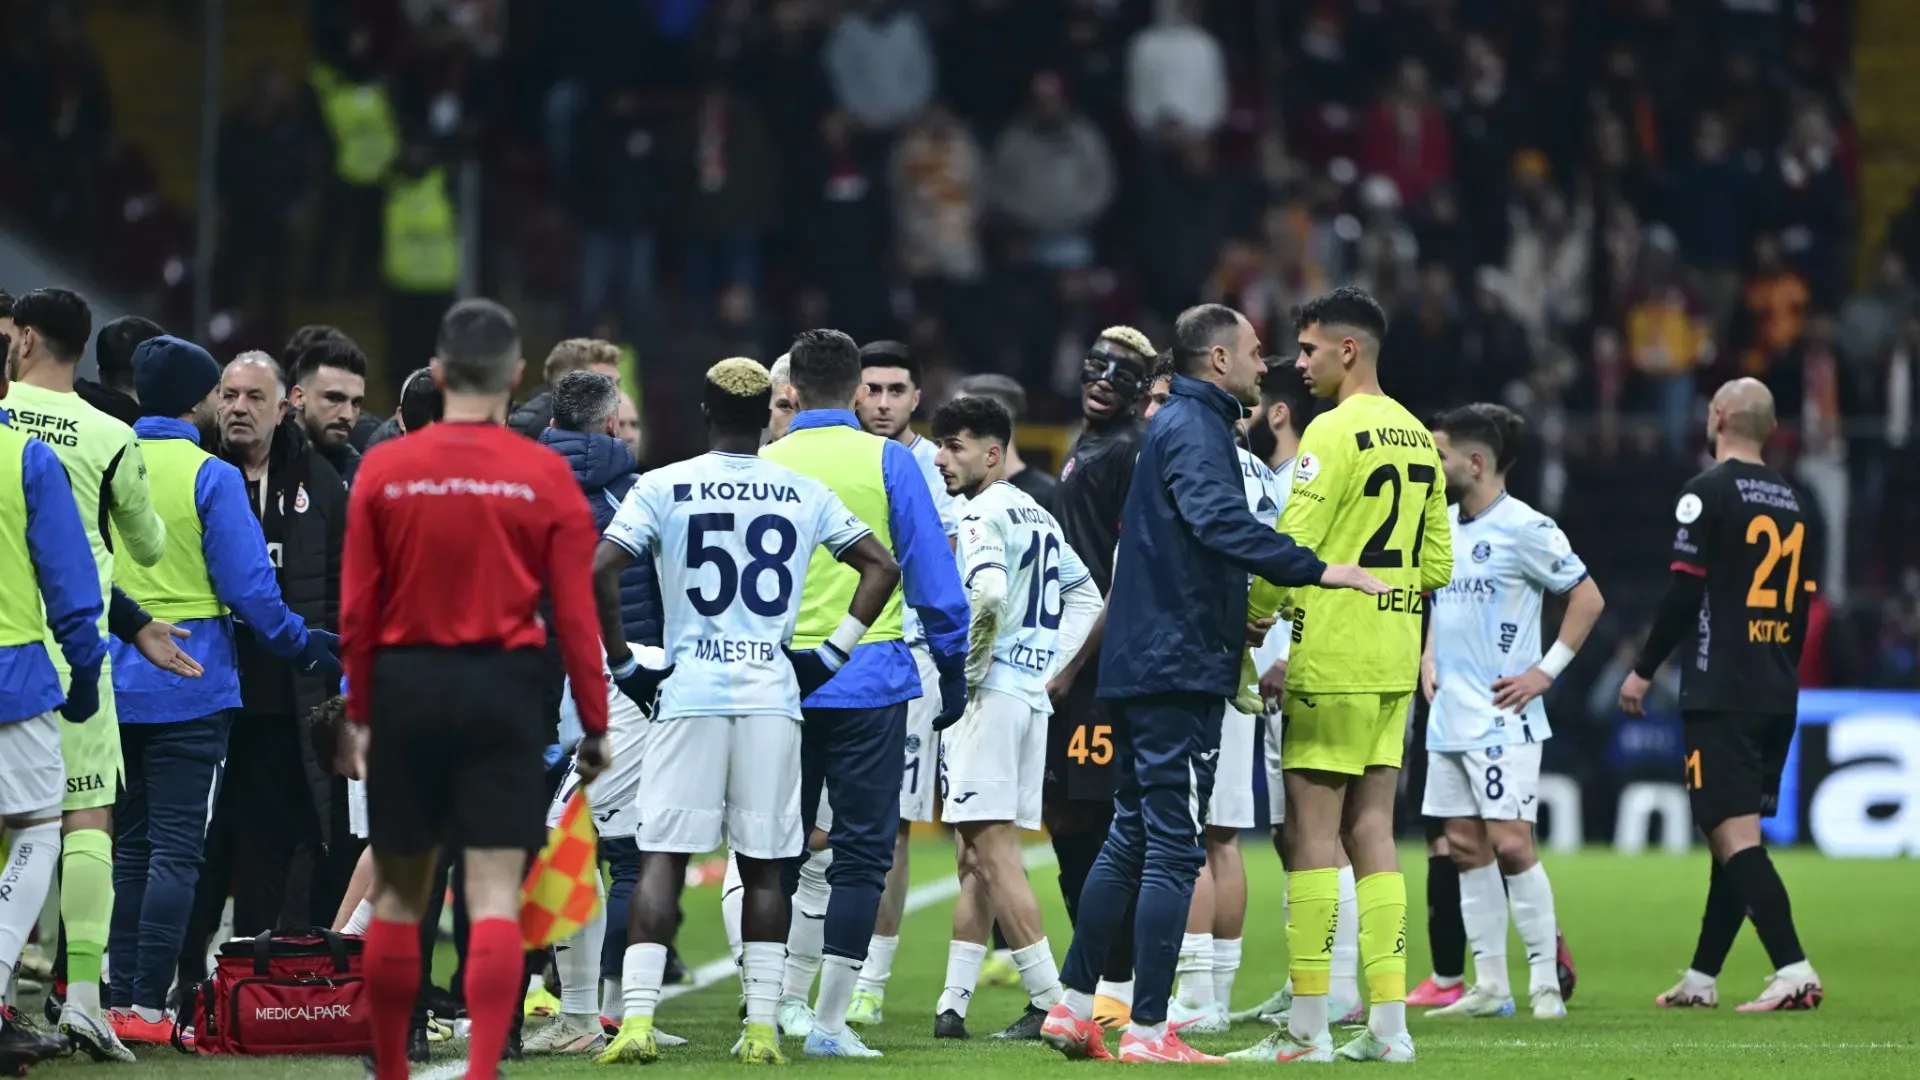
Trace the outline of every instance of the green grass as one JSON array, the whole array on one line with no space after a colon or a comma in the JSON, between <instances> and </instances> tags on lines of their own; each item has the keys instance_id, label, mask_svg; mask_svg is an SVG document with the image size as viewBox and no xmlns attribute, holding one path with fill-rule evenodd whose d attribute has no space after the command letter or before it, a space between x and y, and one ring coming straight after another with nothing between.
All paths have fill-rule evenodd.
<instances>
[{"instance_id":1,"label":"green grass","mask_svg":"<svg viewBox=\"0 0 1920 1080\"><path fill-rule=\"evenodd\" d=\"M1906 1001L1920 957L1914 934L1920 862L1833 861L1803 850L1775 854L1792 894L1803 943L1829 989L1825 1007L1812 1014L1741 1015L1731 1007L1761 989L1766 960L1751 931L1743 933L1721 981L1724 1002L1720 1010L1670 1014L1650 1006L1690 958L1706 881L1704 857L1622 856L1596 851L1549 859L1562 924L1576 952L1581 980L1567 1020L1412 1021L1423 1076L1640 1080L1669 1077L1748 1078L1765 1076L1875 1078L1920 1076L1920 1030ZM943 981L950 903L909 915L888 996L888 1022L867 1036L885 1061L830 1063L807 1061L788 1043L792 1067L817 1075L912 1071L933 1076L1056 1076L1075 1068L1035 1045L933 1043L930 1013ZM737 983L730 980L664 1004L659 1025L693 1042L667 1054L655 1071L699 1075L731 1072L725 1053L737 1030ZM1247 851L1253 899L1235 1004L1258 1001L1284 979L1284 928L1279 905L1281 874L1270 850L1256 842ZM359 1064L344 1060L193 1060L170 1050L143 1052L141 1066L181 1080L196 1077L358 1077ZM682 947L691 964L725 955L714 887L689 893ZM1422 896L1423 856L1406 850L1412 916L1409 983L1427 973ZM983 989L971 1004L971 1026L979 1036L1017 1017L1023 1002L1018 990ZM1064 955L1070 935L1049 868L1034 873L1056 954ZM531 1061L509 1069L513 1077L605 1076L610 1071L585 1061ZM926 882L951 872L949 849L936 841L916 845L914 878ZM1263 1032L1252 1024L1195 1043L1216 1052L1252 1044ZM38 1075L71 1077L108 1068L75 1062L44 1065ZM1517 941L1510 950L1511 976L1525 982ZM456 1062L462 1049L442 1049L431 1068Z\"/></svg>"}]
</instances>

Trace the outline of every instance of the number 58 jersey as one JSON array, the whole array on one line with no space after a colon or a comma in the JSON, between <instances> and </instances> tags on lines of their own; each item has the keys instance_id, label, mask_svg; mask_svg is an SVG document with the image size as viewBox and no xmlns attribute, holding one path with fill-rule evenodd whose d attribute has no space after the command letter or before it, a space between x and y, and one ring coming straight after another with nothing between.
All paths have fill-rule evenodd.
<instances>
[{"instance_id":1,"label":"number 58 jersey","mask_svg":"<svg viewBox=\"0 0 1920 1080\"><path fill-rule=\"evenodd\" d=\"M656 721L692 716L801 715L799 687L783 650L794 632L807 568L815 546L824 546L836 556L871 531L827 486L780 465L754 456L711 452L642 475L628 495L603 536L639 557L654 557L663 602L665 651L674 673L663 685Z\"/></svg>"},{"instance_id":2,"label":"number 58 jersey","mask_svg":"<svg viewBox=\"0 0 1920 1080\"><path fill-rule=\"evenodd\" d=\"M1278 605L1293 624L1287 687L1294 694L1406 693L1416 685L1421 644L1422 594L1446 584L1452 575L1452 549L1439 459L1428 428L1392 398L1376 394L1356 394L1310 422L1295 460L1292 486L1277 528L1330 564L1357 563L1389 585L1392 591L1380 596L1308 586L1283 591L1261 579L1252 591L1250 614L1271 613Z\"/></svg>"}]
</instances>

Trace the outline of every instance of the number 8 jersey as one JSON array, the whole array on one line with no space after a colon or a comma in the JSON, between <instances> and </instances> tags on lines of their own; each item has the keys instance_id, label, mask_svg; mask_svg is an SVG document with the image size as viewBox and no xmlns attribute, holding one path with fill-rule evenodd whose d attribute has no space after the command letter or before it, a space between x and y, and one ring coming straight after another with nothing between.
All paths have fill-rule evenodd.
<instances>
[{"instance_id":1,"label":"number 8 jersey","mask_svg":"<svg viewBox=\"0 0 1920 1080\"><path fill-rule=\"evenodd\" d=\"M828 487L783 466L754 456L712 452L644 474L631 490L603 535L639 558L654 557L663 602L665 652L674 672L664 685L654 719L767 714L801 718L799 687L782 649L792 637L799 611L801 591L814 547L825 546L836 556L871 531Z\"/></svg>"},{"instance_id":2,"label":"number 8 jersey","mask_svg":"<svg viewBox=\"0 0 1920 1080\"><path fill-rule=\"evenodd\" d=\"M999 619L990 666L980 686L1022 699L1043 716L1053 712L1045 687L1049 675L1066 661L1058 655L1064 593L1089 580L1090 572L1063 538L1057 521L1020 489L1001 479L962 506L959 539L963 584L971 584L974 574L991 566L1002 570L1008 579L1007 598Z\"/></svg>"},{"instance_id":3,"label":"number 8 jersey","mask_svg":"<svg viewBox=\"0 0 1920 1080\"><path fill-rule=\"evenodd\" d=\"M1727 459L1688 481L1676 503L1671 571L1704 577L1705 587L1694 650L1682 656L1682 709L1790 714L1797 710L1798 673L1808 606L1813 596L1814 553L1806 549L1807 526L1797 491L1773 469L1749 462Z\"/></svg>"},{"instance_id":4,"label":"number 8 jersey","mask_svg":"<svg viewBox=\"0 0 1920 1080\"><path fill-rule=\"evenodd\" d=\"M1406 693L1416 686L1421 645L1422 594L1447 584L1452 574L1452 549L1440 462L1428 429L1392 398L1376 394L1355 394L1309 423L1296 458L1292 488L1277 528L1330 564L1358 563L1393 588L1382 596L1308 586L1284 591L1262 580L1255 583L1249 611L1271 612L1279 601L1282 616L1294 620L1287 686L1295 694Z\"/></svg>"}]
</instances>

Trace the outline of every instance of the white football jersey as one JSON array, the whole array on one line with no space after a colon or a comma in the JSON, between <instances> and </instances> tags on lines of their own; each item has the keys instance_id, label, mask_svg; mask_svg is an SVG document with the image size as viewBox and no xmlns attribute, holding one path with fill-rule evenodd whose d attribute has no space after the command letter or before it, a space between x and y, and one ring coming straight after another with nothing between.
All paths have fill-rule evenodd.
<instances>
[{"instance_id":1,"label":"white football jersey","mask_svg":"<svg viewBox=\"0 0 1920 1080\"><path fill-rule=\"evenodd\" d=\"M956 537L959 527L960 507L964 500L947 492L944 478L937 469L935 458L939 448L934 441L917 436L909 449L927 482L946 537L950 540ZM911 647L925 644L926 636L920 618L911 605L902 605L902 639Z\"/></svg>"},{"instance_id":2,"label":"white football jersey","mask_svg":"<svg viewBox=\"0 0 1920 1080\"><path fill-rule=\"evenodd\" d=\"M1270 469L1244 448L1237 448L1249 506L1256 518L1269 527L1275 527L1292 489L1293 459L1288 459L1278 472ZM1257 672L1264 673L1278 657L1283 641L1291 632L1291 625L1282 619L1271 628L1262 646L1252 651Z\"/></svg>"},{"instance_id":3,"label":"white football jersey","mask_svg":"<svg viewBox=\"0 0 1920 1080\"><path fill-rule=\"evenodd\" d=\"M1431 597L1431 619L1437 686L1427 728L1427 748L1438 751L1476 750L1492 746L1544 741L1551 733L1542 699L1536 698L1518 715L1496 710L1492 704L1494 680L1526 671L1542 659L1541 620L1543 593L1567 593L1589 575L1587 569L1555 522L1518 499L1504 494L1477 517L1462 521L1457 504L1449 508L1455 562L1451 583Z\"/></svg>"},{"instance_id":4,"label":"white football jersey","mask_svg":"<svg viewBox=\"0 0 1920 1080\"><path fill-rule=\"evenodd\" d=\"M1052 710L1046 691L1047 678L1058 666L1056 655L1064 592L1087 580L1091 574L1063 538L1056 519L1019 489L1004 480L995 483L964 504L960 533L961 570L964 584L983 568L998 567L1007 575L1008 591L993 648L993 659L981 686L1024 699L1035 710L1049 714Z\"/></svg>"},{"instance_id":5,"label":"white football jersey","mask_svg":"<svg viewBox=\"0 0 1920 1080\"><path fill-rule=\"evenodd\" d=\"M736 716L768 713L801 718L798 684L782 650L793 635L809 560L815 547L823 544L836 556L871 531L828 487L781 465L753 456L711 452L642 475L606 530L605 538L636 554L653 551L663 604L665 652L674 672L664 685L655 720L694 716Z\"/></svg>"}]
</instances>

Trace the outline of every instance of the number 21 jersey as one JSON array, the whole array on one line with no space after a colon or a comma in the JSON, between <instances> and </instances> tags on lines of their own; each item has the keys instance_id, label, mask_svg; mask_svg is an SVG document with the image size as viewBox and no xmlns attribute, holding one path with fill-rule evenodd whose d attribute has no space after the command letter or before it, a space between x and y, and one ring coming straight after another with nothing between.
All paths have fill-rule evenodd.
<instances>
[{"instance_id":1,"label":"number 21 jersey","mask_svg":"<svg viewBox=\"0 0 1920 1080\"><path fill-rule=\"evenodd\" d=\"M1063 592L1087 581L1091 573L1063 538L1057 521L1023 492L1005 480L997 481L963 505L959 536L963 578L969 583L975 573L988 567L999 567L1008 579L1007 597L999 618L992 659L981 686L1023 699L1039 713L1052 712L1045 686L1048 677L1057 666L1057 646L1063 607Z\"/></svg>"},{"instance_id":2,"label":"number 21 jersey","mask_svg":"<svg viewBox=\"0 0 1920 1080\"><path fill-rule=\"evenodd\" d=\"M1695 477L1684 488L1675 505L1676 529L1670 569L1704 577L1705 589L1693 651L1682 656L1682 709L1793 714L1797 710L1798 672L1808 605L1815 587L1807 575L1815 565L1805 548L1807 527L1797 491L1771 468L1748 462L1727 459Z\"/></svg>"},{"instance_id":3,"label":"number 21 jersey","mask_svg":"<svg viewBox=\"0 0 1920 1080\"><path fill-rule=\"evenodd\" d=\"M801 718L799 687L781 647L790 642L799 612L801 591L814 547L823 545L836 556L871 531L824 484L758 457L712 452L644 474L630 491L604 536L637 556L653 551L663 600L665 652L674 672L663 686L655 719L763 714Z\"/></svg>"}]
</instances>

